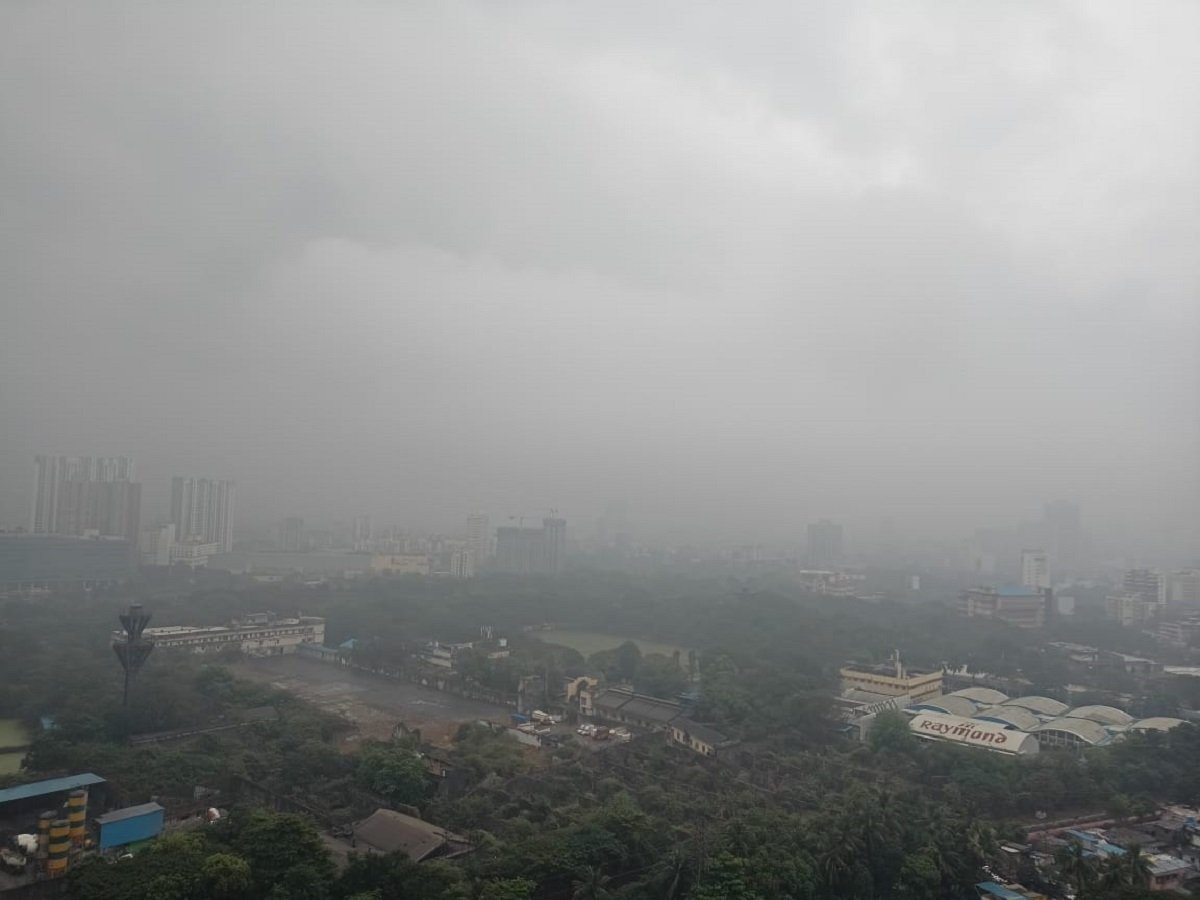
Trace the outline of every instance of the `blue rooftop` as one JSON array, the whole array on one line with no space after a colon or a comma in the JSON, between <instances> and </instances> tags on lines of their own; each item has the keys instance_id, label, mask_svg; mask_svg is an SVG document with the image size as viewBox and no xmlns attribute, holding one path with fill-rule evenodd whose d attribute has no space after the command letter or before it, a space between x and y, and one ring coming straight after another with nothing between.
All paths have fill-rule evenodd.
<instances>
[{"instance_id":1,"label":"blue rooftop","mask_svg":"<svg viewBox=\"0 0 1200 900\"><path fill-rule=\"evenodd\" d=\"M0 805L11 802L64 792L103 783L105 779L93 773L86 773L77 775L31 783L10 788L0 791Z\"/></svg>"},{"instance_id":2,"label":"blue rooftop","mask_svg":"<svg viewBox=\"0 0 1200 900\"><path fill-rule=\"evenodd\" d=\"M1003 900L1028 900L1028 896L994 882L984 882L976 885L977 889L984 893Z\"/></svg>"}]
</instances>

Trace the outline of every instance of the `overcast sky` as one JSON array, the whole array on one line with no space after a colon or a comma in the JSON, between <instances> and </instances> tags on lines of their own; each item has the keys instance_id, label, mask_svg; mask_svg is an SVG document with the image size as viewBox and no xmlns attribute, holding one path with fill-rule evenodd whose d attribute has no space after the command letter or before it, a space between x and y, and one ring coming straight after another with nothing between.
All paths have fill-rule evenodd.
<instances>
[{"instance_id":1,"label":"overcast sky","mask_svg":"<svg viewBox=\"0 0 1200 900\"><path fill-rule=\"evenodd\" d=\"M0 522L25 524L34 453L134 455L147 488L146 519L161 511L174 473L237 478L243 519L299 514L316 521L372 512L380 522L446 528L475 506L497 519L554 507L585 529L614 500L650 535L776 539L821 516L868 524L889 515L904 527L936 533L1036 516L1045 499L1076 498L1093 524L1179 534L1197 505L1198 172L1200 5L1188 0L1037 2L439 2L1 4L0 16Z\"/></svg>"}]
</instances>

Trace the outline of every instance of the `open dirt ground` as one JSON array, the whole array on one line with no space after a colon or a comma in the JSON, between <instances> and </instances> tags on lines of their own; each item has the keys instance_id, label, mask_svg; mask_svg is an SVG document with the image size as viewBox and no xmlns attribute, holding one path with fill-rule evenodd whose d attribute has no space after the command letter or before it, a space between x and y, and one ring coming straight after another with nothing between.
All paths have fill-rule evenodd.
<instances>
[{"instance_id":1,"label":"open dirt ground","mask_svg":"<svg viewBox=\"0 0 1200 900\"><path fill-rule=\"evenodd\" d=\"M419 728L424 738L444 746L461 722L483 720L506 722L510 712L503 707L463 698L415 685L294 656L283 656L247 660L236 667L237 674L247 679L269 683L286 690L327 711L343 716L358 728L360 738L389 739L397 723L402 723L409 728Z\"/></svg>"}]
</instances>

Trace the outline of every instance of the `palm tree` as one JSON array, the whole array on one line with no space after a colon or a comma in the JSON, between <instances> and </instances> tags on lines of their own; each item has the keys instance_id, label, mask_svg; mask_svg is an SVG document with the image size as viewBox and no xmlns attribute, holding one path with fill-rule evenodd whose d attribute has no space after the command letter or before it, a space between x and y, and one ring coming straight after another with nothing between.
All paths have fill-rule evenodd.
<instances>
[{"instance_id":1,"label":"palm tree","mask_svg":"<svg viewBox=\"0 0 1200 900\"><path fill-rule=\"evenodd\" d=\"M1082 843L1074 841L1058 852L1056 860L1062 877L1073 885L1077 894L1081 895L1096 882L1096 867L1092 859L1086 855Z\"/></svg>"},{"instance_id":2,"label":"palm tree","mask_svg":"<svg viewBox=\"0 0 1200 900\"><path fill-rule=\"evenodd\" d=\"M1120 863L1125 879L1125 884L1135 887L1149 887L1151 875L1151 864L1142 852L1140 845L1132 844L1124 856L1120 857Z\"/></svg>"},{"instance_id":3,"label":"palm tree","mask_svg":"<svg viewBox=\"0 0 1200 900\"><path fill-rule=\"evenodd\" d=\"M602 869L598 866L585 868L581 870L578 878L573 881L573 889L572 900L607 900L612 896L605 886L610 880L609 876L603 874Z\"/></svg>"}]
</instances>

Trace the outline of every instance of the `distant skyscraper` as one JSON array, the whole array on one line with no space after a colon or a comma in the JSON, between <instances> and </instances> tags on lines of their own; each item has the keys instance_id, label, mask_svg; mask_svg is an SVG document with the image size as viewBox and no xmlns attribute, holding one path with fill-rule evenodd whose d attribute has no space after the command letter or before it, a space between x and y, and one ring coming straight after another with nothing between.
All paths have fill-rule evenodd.
<instances>
[{"instance_id":1,"label":"distant skyscraper","mask_svg":"<svg viewBox=\"0 0 1200 900\"><path fill-rule=\"evenodd\" d=\"M827 520L823 520L809 525L807 529L807 560L810 568L819 569L833 568L844 562L843 530L841 525Z\"/></svg>"},{"instance_id":2,"label":"distant skyscraper","mask_svg":"<svg viewBox=\"0 0 1200 900\"><path fill-rule=\"evenodd\" d=\"M1174 605L1181 607L1194 609L1200 607L1200 569L1182 569L1175 572L1170 579L1170 602Z\"/></svg>"},{"instance_id":3,"label":"distant skyscraper","mask_svg":"<svg viewBox=\"0 0 1200 900\"><path fill-rule=\"evenodd\" d=\"M497 571L515 574L554 573L560 572L565 568L566 519L554 517L544 518L542 528L515 527L511 526L497 528L495 567Z\"/></svg>"},{"instance_id":4,"label":"distant skyscraper","mask_svg":"<svg viewBox=\"0 0 1200 900\"><path fill-rule=\"evenodd\" d=\"M367 549L373 540L373 521L371 515L360 515L355 517L352 528L352 544L355 549Z\"/></svg>"},{"instance_id":5,"label":"distant skyscraper","mask_svg":"<svg viewBox=\"0 0 1200 900\"><path fill-rule=\"evenodd\" d=\"M134 466L131 457L75 457L40 455L35 458L34 489L29 528L31 533L52 534L80 534L85 528L80 523L97 517L79 506L91 502L100 502L89 500L88 492L75 488L69 497L64 496L66 484L134 482ZM60 513L65 513L63 521L59 521ZM124 531L107 533L124 535ZM137 535L133 534L132 539L136 543Z\"/></svg>"},{"instance_id":6,"label":"distant skyscraper","mask_svg":"<svg viewBox=\"0 0 1200 900\"><path fill-rule=\"evenodd\" d=\"M1045 546L1057 569L1075 574L1081 562L1083 541L1080 510L1077 504L1064 500L1060 500L1044 505L1043 529L1045 534Z\"/></svg>"},{"instance_id":7,"label":"distant skyscraper","mask_svg":"<svg viewBox=\"0 0 1200 900\"><path fill-rule=\"evenodd\" d=\"M283 520L280 525L280 536L279 545L282 550L292 552L298 552L303 549L304 541L304 520L300 517L292 516Z\"/></svg>"},{"instance_id":8,"label":"distant skyscraper","mask_svg":"<svg viewBox=\"0 0 1200 900\"><path fill-rule=\"evenodd\" d=\"M1044 550L1021 550L1021 566L1022 572L1021 583L1024 587L1043 591L1051 587L1048 557Z\"/></svg>"},{"instance_id":9,"label":"distant skyscraper","mask_svg":"<svg viewBox=\"0 0 1200 900\"><path fill-rule=\"evenodd\" d=\"M207 544L219 544L222 552L231 552L233 547L232 530L235 485L233 481L191 477L175 477L172 481L171 508L171 520L175 527L175 540L181 543L196 542Z\"/></svg>"},{"instance_id":10,"label":"distant skyscraper","mask_svg":"<svg viewBox=\"0 0 1200 900\"><path fill-rule=\"evenodd\" d=\"M490 540L489 519L487 515L482 513L474 513L467 516L467 543L472 559L473 571L477 571L485 566L490 556Z\"/></svg>"},{"instance_id":11,"label":"distant skyscraper","mask_svg":"<svg viewBox=\"0 0 1200 900\"><path fill-rule=\"evenodd\" d=\"M543 519L543 530L542 570L551 573L555 573L563 571L565 565L566 545L566 520L557 517Z\"/></svg>"},{"instance_id":12,"label":"distant skyscraper","mask_svg":"<svg viewBox=\"0 0 1200 900\"><path fill-rule=\"evenodd\" d=\"M130 457L86 457L36 456L35 461L34 497L31 509L30 528L31 533L76 536L95 534L106 537L120 537L126 541L131 566L135 564L140 531L141 484L132 480L135 468Z\"/></svg>"}]
</instances>

